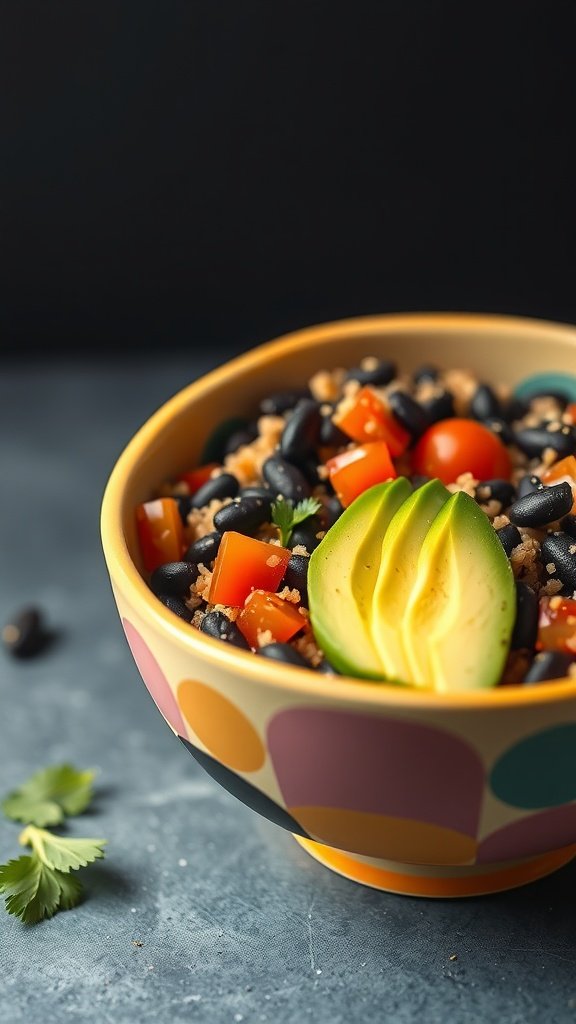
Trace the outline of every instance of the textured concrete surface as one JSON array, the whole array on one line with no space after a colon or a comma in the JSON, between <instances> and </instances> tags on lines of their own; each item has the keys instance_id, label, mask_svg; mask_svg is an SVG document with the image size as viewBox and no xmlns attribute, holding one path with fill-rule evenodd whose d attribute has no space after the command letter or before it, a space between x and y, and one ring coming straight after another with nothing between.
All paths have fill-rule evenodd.
<instances>
[{"instance_id":1,"label":"textured concrete surface","mask_svg":"<svg viewBox=\"0 0 576 1024\"><path fill-rule=\"evenodd\" d=\"M476 1024L495 1020L509 1024L563 1024L576 1021L576 864L533 886L496 897L454 902L423 901L378 893L338 878L308 858L285 833L239 804L202 772L164 724L140 682L117 621L99 544L98 512L105 479L117 453L139 423L168 396L210 364L191 356L189 361L138 365L4 365L0 371L0 621L25 602L38 601L61 636L50 651L33 662L17 663L0 654L0 785L4 792L45 764L64 760L98 769L98 798L90 813L72 823L70 832L108 837L107 861L85 871L87 898L82 906L31 929L0 912L0 1014L3 1024L112 1022L116 1024L180 1022L366 1022ZM17 855L17 825L0 820L0 859Z\"/></svg>"}]
</instances>

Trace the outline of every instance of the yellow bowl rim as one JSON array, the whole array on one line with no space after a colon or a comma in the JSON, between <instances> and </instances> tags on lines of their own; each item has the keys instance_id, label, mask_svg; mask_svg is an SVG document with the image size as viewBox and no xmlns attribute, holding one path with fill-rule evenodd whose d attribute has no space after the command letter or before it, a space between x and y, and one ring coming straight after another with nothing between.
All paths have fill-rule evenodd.
<instances>
[{"instance_id":1,"label":"yellow bowl rim","mask_svg":"<svg viewBox=\"0 0 576 1024\"><path fill-rule=\"evenodd\" d=\"M217 387L238 371L249 369L274 354L290 354L314 342L345 338L360 331L377 333L430 328L437 330L497 329L511 334L522 330L526 336L555 333L559 340L576 341L576 326L542 319L494 314L426 312L401 314L391 313L349 318L308 326L256 346L202 376L178 392L151 415L128 442L112 469L103 497L101 513L101 538L111 580L121 577L123 595L154 628L185 650L241 677L269 686L281 686L290 691L329 702L365 704L382 709L387 706L408 706L412 709L492 709L522 705L545 705L572 700L576 697L576 680L568 678L533 686L514 685L469 691L442 692L339 676L333 677L256 657L251 653L238 651L185 625L156 599L131 559L122 529L121 512L125 485L142 454L173 416L181 412L207 387Z\"/></svg>"}]
</instances>

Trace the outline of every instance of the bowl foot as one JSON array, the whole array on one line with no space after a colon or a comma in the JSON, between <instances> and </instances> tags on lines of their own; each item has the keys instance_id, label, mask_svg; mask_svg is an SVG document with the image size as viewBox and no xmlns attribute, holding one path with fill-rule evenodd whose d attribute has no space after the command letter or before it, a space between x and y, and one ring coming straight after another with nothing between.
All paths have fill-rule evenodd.
<instances>
[{"instance_id":1,"label":"bowl foot","mask_svg":"<svg viewBox=\"0 0 576 1024\"><path fill-rule=\"evenodd\" d=\"M522 860L467 866L436 866L405 864L347 853L296 835L297 842L313 857L325 866L349 879L377 889L403 895L440 898L451 898L495 893L524 885L547 875L563 866L576 856L576 845L572 845Z\"/></svg>"}]
</instances>

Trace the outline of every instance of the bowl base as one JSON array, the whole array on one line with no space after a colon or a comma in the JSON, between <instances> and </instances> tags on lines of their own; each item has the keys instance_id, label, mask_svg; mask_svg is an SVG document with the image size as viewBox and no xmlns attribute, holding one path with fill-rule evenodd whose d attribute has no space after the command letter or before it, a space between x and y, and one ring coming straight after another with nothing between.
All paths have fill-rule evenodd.
<instances>
[{"instance_id":1,"label":"bowl base","mask_svg":"<svg viewBox=\"0 0 576 1024\"><path fill-rule=\"evenodd\" d=\"M304 850L326 867L347 878L373 888L402 895L438 898L452 898L490 894L521 886L545 876L562 867L576 856L576 845L572 845L520 860L468 866L433 866L402 863L366 857L356 854L350 854L296 835L294 837Z\"/></svg>"}]
</instances>

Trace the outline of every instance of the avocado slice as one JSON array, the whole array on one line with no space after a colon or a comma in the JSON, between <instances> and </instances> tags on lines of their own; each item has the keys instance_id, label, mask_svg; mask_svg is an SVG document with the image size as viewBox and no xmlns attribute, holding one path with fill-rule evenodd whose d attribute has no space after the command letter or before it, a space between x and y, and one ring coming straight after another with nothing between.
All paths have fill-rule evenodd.
<instances>
[{"instance_id":1,"label":"avocado slice","mask_svg":"<svg viewBox=\"0 0 576 1024\"><path fill-rule=\"evenodd\" d=\"M311 622L318 642L335 668L344 673L365 678L381 680L385 675L370 632L371 602L380 564L383 537L394 515L411 493L411 485L404 477L373 486L359 496L340 517L311 555L308 576L308 591Z\"/></svg>"},{"instance_id":2,"label":"avocado slice","mask_svg":"<svg viewBox=\"0 0 576 1024\"><path fill-rule=\"evenodd\" d=\"M418 561L417 578L403 617L401 626L404 648L410 664L411 674L409 681L421 686L432 686L438 691L469 690L494 686L500 678L507 655L515 617L515 592L513 574L503 548L490 522L471 497L462 491L450 496L436 517L425 538Z\"/></svg>"},{"instance_id":3,"label":"avocado slice","mask_svg":"<svg viewBox=\"0 0 576 1024\"><path fill-rule=\"evenodd\" d=\"M370 631L385 674L389 678L410 682L414 682L405 645L411 642L401 628L407 605L416 580L419 557L425 539L435 518L452 495L439 480L434 479L424 485L408 497L395 514L385 535L380 566L372 600Z\"/></svg>"}]
</instances>

